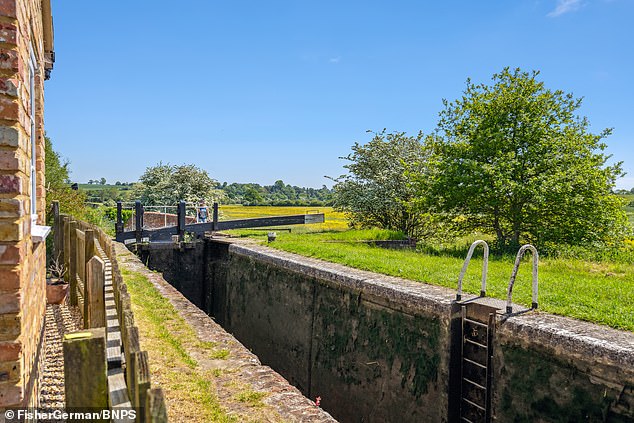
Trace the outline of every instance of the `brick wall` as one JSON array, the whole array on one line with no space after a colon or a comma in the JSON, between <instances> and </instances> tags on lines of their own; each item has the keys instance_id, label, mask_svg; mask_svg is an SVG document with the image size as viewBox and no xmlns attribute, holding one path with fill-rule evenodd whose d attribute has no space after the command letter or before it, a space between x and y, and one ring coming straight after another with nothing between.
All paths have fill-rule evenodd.
<instances>
[{"instance_id":1,"label":"brick wall","mask_svg":"<svg viewBox=\"0 0 634 423\"><path fill-rule=\"evenodd\" d=\"M19 405L37 405L37 386L39 357L45 308L45 246L43 242L34 242L31 236L31 213L38 213L36 223L43 225L45 220L43 98L43 88L46 70L51 68L52 30L49 0L0 0L0 407ZM32 156L31 133L31 118L35 119L36 210L31 210L31 160ZM29 63L31 51L35 58L37 69L34 74L34 90L31 90ZM35 99L35 116L32 116L30 103L32 95Z\"/></svg>"}]
</instances>

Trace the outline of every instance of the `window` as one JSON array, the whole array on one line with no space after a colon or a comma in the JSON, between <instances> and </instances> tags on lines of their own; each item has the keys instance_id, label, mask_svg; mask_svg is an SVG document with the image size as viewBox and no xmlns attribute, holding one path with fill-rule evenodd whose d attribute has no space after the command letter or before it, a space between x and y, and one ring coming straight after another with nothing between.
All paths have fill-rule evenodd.
<instances>
[{"instance_id":1,"label":"window","mask_svg":"<svg viewBox=\"0 0 634 423\"><path fill-rule=\"evenodd\" d=\"M37 224L38 215L37 212L37 163L36 159L37 147L36 100L35 81L35 77L37 69L37 62L32 48L31 47L29 61L29 86L30 90L29 95L30 127L31 155L30 171L31 179L31 195L30 199L31 207L31 234L33 242L40 242L44 241L51 228L46 226L41 226Z\"/></svg>"},{"instance_id":2,"label":"window","mask_svg":"<svg viewBox=\"0 0 634 423\"><path fill-rule=\"evenodd\" d=\"M36 104L35 85L35 74L37 67L32 47L30 50L29 67L29 94L30 130L31 152L31 218L32 226L36 225L38 216L37 213L37 183L36 179L37 175L36 166L36 142L37 138L36 133L35 104Z\"/></svg>"}]
</instances>

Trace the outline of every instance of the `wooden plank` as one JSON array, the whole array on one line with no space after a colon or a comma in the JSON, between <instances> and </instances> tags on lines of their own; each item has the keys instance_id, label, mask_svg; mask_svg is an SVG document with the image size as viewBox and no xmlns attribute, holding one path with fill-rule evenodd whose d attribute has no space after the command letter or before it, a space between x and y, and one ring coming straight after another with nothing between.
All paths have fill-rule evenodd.
<instances>
[{"instance_id":1,"label":"wooden plank","mask_svg":"<svg viewBox=\"0 0 634 423\"><path fill-rule=\"evenodd\" d=\"M108 387L106 365L106 342L104 328L94 328L64 335L63 346L66 408L70 409L79 408L88 408L103 409L108 407Z\"/></svg>"},{"instance_id":2,"label":"wooden plank","mask_svg":"<svg viewBox=\"0 0 634 423\"><path fill-rule=\"evenodd\" d=\"M136 421L145 422L145 406L147 399L147 393L151 385L148 354L145 350L132 355L135 366L135 406L140 408L140 415Z\"/></svg>"},{"instance_id":3,"label":"wooden plank","mask_svg":"<svg viewBox=\"0 0 634 423\"><path fill-rule=\"evenodd\" d=\"M122 233L124 230L124 224L122 214L122 204L119 200L117 203L117 214L115 226L115 230L116 234Z\"/></svg>"},{"instance_id":4,"label":"wooden plank","mask_svg":"<svg viewBox=\"0 0 634 423\"><path fill-rule=\"evenodd\" d=\"M63 257L63 233L60 216L60 210L59 201L52 201L52 209L54 229L53 228L54 242L54 251L53 258L61 261L61 257Z\"/></svg>"},{"instance_id":5,"label":"wooden plank","mask_svg":"<svg viewBox=\"0 0 634 423\"><path fill-rule=\"evenodd\" d=\"M77 273L76 258L76 247L77 249L76 234L77 222L73 220L68 223L69 249L69 260L68 271L70 275L70 281L69 279L70 288L70 306L77 306L77 286L76 279Z\"/></svg>"},{"instance_id":6,"label":"wooden plank","mask_svg":"<svg viewBox=\"0 0 634 423\"><path fill-rule=\"evenodd\" d=\"M88 327L92 328L105 326L104 283L105 283L104 266L103 260L97 256L93 256L88 263L87 269L86 296L84 300L88 305L88 315L85 319L88 323Z\"/></svg>"},{"instance_id":7,"label":"wooden plank","mask_svg":"<svg viewBox=\"0 0 634 423\"><path fill-rule=\"evenodd\" d=\"M84 323L84 328L88 328L86 325L86 311L84 301L85 285L83 280L77 276L76 278L77 288L77 298L78 308L81 312Z\"/></svg>"},{"instance_id":8,"label":"wooden plank","mask_svg":"<svg viewBox=\"0 0 634 423\"><path fill-rule=\"evenodd\" d=\"M85 248L85 233L79 229L75 230L76 234L75 239L76 246L75 251L76 261L75 263L77 276L75 276L83 281L87 280L86 279L86 271Z\"/></svg>"},{"instance_id":9,"label":"wooden plank","mask_svg":"<svg viewBox=\"0 0 634 423\"><path fill-rule=\"evenodd\" d=\"M323 212L318 214L281 216L223 221L191 224L185 226L185 231L202 235L206 232L217 230L220 231L224 230L289 225L319 223L323 223L325 219ZM152 241L169 241L172 235L179 235L178 228L176 226L152 230L142 230L142 237L147 237ZM122 242L128 239L135 239L136 233L131 231L122 233L117 235L117 240Z\"/></svg>"},{"instance_id":10,"label":"wooden plank","mask_svg":"<svg viewBox=\"0 0 634 423\"><path fill-rule=\"evenodd\" d=\"M129 381L128 386L128 393L131 399L135 399L137 394L134 382L137 371L136 364L133 357L137 353L141 351L139 343L139 329L135 326L126 326L126 335L127 339L125 342L125 349L124 349L126 361L126 380Z\"/></svg>"},{"instance_id":11,"label":"wooden plank","mask_svg":"<svg viewBox=\"0 0 634 423\"><path fill-rule=\"evenodd\" d=\"M87 263L92 257L92 256L96 254L95 243L95 231L90 229L85 231L85 242L84 259Z\"/></svg>"},{"instance_id":12,"label":"wooden plank","mask_svg":"<svg viewBox=\"0 0 634 423\"><path fill-rule=\"evenodd\" d=\"M154 388L149 390L147 394L145 423L168 423L167 410L163 393L161 388Z\"/></svg>"},{"instance_id":13,"label":"wooden plank","mask_svg":"<svg viewBox=\"0 0 634 423\"><path fill-rule=\"evenodd\" d=\"M324 223L325 221L325 216L322 212L317 214L309 214L305 215L305 220L304 224L311 224Z\"/></svg>"},{"instance_id":14,"label":"wooden plank","mask_svg":"<svg viewBox=\"0 0 634 423\"><path fill-rule=\"evenodd\" d=\"M120 408L133 407L128 395L128 389L126 384L124 371L120 368L116 368L108 371L107 375L108 385L108 391L109 405L111 409Z\"/></svg>"},{"instance_id":15,"label":"wooden plank","mask_svg":"<svg viewBox=\"0 0 634 423\"><path fill-rule=\"evenodd\" d=\"M70 281L69 269L70 257L70 228L68 224L70 221L69 217L65 215L61 215L62 223L62 231L63 254L62 258L65 271L64 279L68 284Z\"/></svg>"},{"instance_id":16,"label":"wooden plank","mask_svg":"<svg viewBox=\"0 0 634 423\"><path fill-rule=\"evenodd\" d=\"M143 229L142 230L143 224L143 214L144 212L143 207L139 201L135 201L135 233L136 243L140 243L141 241Z\"/></svg>"},{"instance_id":17,"label":"wooden plank","mask_svg":"<svg viewBox=\"0 0 634 423\"><path fill-rule=\"evenodd\" d=\"M179 236L179 241L183 241L184 233L185 235L186 219L186 202L181 200L178 204L177 213L177 232Z\"/></svg>"}]
</instances>

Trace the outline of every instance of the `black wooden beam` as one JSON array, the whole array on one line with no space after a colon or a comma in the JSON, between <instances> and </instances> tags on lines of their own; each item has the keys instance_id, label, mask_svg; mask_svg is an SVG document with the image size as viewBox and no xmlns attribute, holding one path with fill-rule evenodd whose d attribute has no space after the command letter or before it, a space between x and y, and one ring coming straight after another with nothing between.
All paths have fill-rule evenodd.
<instances>
[{"instance_id":1,"label":"black wooden beam","mask_svg":"<svg viewBox=\"0 0 634 423\"><path fill-rule=\"evenodd\" d=\"M217 229L218 217L218 208L219 206L217 202L214 202L213 205L213 221L214 225L213 230L215 231L219 229Z\"/></svg>"},{"instance_id":2,"label":"black wooden beam","mask_svg":"<svg viewBox=\"0 0 634 423\"><path fill-rule=\"evenodd\" d=\"M184 226L184 231L202 235L207 232L235 229L240 229L264 227L301 224L323 223L325 221L324 214L297 215L283 216L260 218L245 219L225 221L190 224ZM179 235L179 228L176 226L150 230L146 229L142 231L142 237L147 237L152 241L167 241L171 240L172 235ZM126 240L135 238L135 232L130 231L117 234L117 241L122 242Z\"/></svg>"},{"instance_id":3,"label":"black wooden beam","mask_svg":"<svg viewBox=\"0 0 634 423\"><path fill-rule=\"evenodd\" d=\"M183 241L186 228L186 202L181 200L178 204L177 213L177 232L179 236L179 241Z\"/></svg>"},{"instance_id":4,"label":"black wooden beam","mask_svg":"<svg viewBox=\"0 0 634 423\"><path fill-rule=\"evenodd\" d=\"M117 203L117 211L115 229L115 233L118 234L123 232L124 230L124 225L122 213L122 204L119 200Z\"/></svg>"},{"instance_id":5,"label":"black wooden beam","mask_svg":"<svg viewBox=\"0 0 634 423\"><path fill-rule=\"evenodd\" d=\"M143 211L144 213L143 207L140 201L135 201L135 232L137 244L141 242L143 227Z\"/></svg>"}]
</instances>

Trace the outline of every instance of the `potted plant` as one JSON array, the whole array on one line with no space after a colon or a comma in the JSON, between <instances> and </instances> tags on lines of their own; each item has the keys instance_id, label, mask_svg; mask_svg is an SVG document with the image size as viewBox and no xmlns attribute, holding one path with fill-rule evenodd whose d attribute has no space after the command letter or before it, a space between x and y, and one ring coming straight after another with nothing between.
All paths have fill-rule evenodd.
<instances>
[{"instance_id":1,"label":"potted plant","mask_svg":"<svg viewBox=\"0 0 634 423\"><path fill-rule=\"evenodd\" d=\"M63 303L68 293L69 287L68 283L65 282L63 278L66 272L64 264L60 262L59 256L51 262L49 269L50 276L47 280L46 291L47 304L59 304Z\"/></svg>"}]
</instances>

